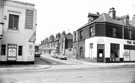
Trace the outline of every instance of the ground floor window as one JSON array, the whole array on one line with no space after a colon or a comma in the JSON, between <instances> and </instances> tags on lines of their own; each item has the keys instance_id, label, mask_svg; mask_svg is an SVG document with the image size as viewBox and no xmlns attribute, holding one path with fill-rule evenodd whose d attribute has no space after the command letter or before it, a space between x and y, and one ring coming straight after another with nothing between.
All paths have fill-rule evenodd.
<instances>
[{"instance_id":1,"label":"ground floor window","mask_svg":"<svg viewBox=\"0 0 135 83\"><path fill-rule=\"evenodd\" d=\"M23 46L18 46L18 56L22 56L22 52Z\"/></svg>"},{"instance_id":2,"label":"ground floor window","mask_svg":"<svg viewBox=\"0 0 135 83\"><path fill-rule=\"evenodd\" d=\"M131 45L124 45L124 54L123 52L124 61L135 61L135 46Z\"/></svg>"},{"instance_id":3,"label":"ground floor window","mask_svg":"<svg viewBox=\"0 0 135 83\"><path fill-rule=\"evenodd\" d=\"M1 55L6 55L6 46L7 45L3 44L1 46Z\"/></svg>"},{"instance_id":4,"label":"ground floor window","mask_svg":"<svg viewBox=\"0 0 135 83\"><path fill-rule=\"evenodd\" d=\"M111 43L110 47L111 46L110 50L111 49L110 53L111 51L110 55L111 53L110 57L110 61L119 61L119 44L115 44Z\"/></svg>"}]
</instances>

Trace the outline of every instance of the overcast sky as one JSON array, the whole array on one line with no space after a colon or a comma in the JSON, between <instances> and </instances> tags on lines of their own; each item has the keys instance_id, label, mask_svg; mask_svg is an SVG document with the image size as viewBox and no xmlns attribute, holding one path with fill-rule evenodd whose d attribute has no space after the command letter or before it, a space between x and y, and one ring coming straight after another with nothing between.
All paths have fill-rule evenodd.
<instances>
[{"instance_id":1,"label":"overcast sky","mask_svg":"<svg viewBox=\"0 0 135 83\"><path fill-rule=\"evenodd\" d=\"M108 13L109 9L109 8L113 7L117 10L116 11L117 16L120 16L129 14L130 18L131 19L135 13L135 0L18 0L20 1L34 3L37 10L37 28L36 43L40 43L41 41L41 40L45 39L45 38L50 36L51 34L55 35L60 32L61 33L62 31L66 31L66 33L71 32L71 33L79 28L88 22L88 18L87 17L89 12L94 13L99 12L100 14L103 13Z\"/></svg>"}]
</instances>

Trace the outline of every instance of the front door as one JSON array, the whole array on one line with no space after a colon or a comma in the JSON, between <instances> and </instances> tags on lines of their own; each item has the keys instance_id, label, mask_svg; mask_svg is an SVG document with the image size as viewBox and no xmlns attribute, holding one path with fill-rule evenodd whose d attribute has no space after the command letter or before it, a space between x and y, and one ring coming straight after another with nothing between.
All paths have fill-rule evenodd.
<instances>
[{"instance_id":1,"label":"front door","mask_svg":"<svg viewBox=\"0 0 135 83\"><path fill-rule=\"evenodd\" d=\"M17 51L17 45L13 44L8 44L8 55L7 60L10 61L16 61Z\"/></svg>"},{"instance_id":2,"label":"front door","mask_svg":"<svg viewBox=\"0 0 135 83\"><path fill-rule=\"evenodd\" d=\"M104 62L104 44L98 44L97 47L97 62Z\"/></svg>"}]
</instances>

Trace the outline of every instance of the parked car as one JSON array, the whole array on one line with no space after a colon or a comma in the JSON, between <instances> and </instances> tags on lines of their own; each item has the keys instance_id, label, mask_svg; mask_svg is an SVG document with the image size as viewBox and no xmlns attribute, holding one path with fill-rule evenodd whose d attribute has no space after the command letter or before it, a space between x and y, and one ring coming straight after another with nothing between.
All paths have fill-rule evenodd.
<instances>
[{"instance_id":1,"label":"parked car","mask_svg":"<svg viewBox=\"0 0 135 83\"><path fill-rule=\"evenodd\" d=\"M58 58L62 60L67 60L67 56L63 55L59 55Z\"/></svg>"},{"instance_id":2,"label":"parked car","mask_svg":"<svg viewBox=\"0 0 135 83\"><path fill-rule=\"evenodd\" d=\"M58 52L56 51L51 51L51 57L58 58Z\"/></svg>"},{"instance_id":3,"label":"parked car","mask_svg":"<svg viewBox=\"0 0 135 83\"><path fill-rule=\"evenodd\" d=\"M35 57L40 57L41 53L39 52L35 52Z\"/></svg>"}]
</instances>

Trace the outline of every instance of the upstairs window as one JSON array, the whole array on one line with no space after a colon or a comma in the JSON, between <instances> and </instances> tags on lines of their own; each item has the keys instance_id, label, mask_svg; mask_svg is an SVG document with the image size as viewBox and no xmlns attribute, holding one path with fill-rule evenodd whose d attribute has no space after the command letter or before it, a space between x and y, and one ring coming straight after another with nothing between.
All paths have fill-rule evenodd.
<instances>
[{"instance_id":1,"label":"upstairs window","mask_svg":"<svg viewBox=\"0 0 135 83\"><path fill-rule=\"evenodd\" d=\"M19 19L19 15L17 15L9 14L9 23L8 28L10 29L17 30L18 28Z\"/></svg>"},{"instance_id":2,"label":"upstairs window","mask_svg":"<svg viewBox=\"0 0 135 83\"><path fill-rule=\"evenodd\" d=\"M76 40L76 33L74 33L74 43Z\"/></svg>"},{"instance_id":3,"label":"upstairs window","mask_svg":"<svg viewBox=\"0 0 135 83\"><path fill-rule=\"evenodd\" d=\"M130 29L129 34L129 39L132 39L132 31Z\"/></svg>"},{"instance_id":4,"label":"upstairs window","mask_svg":"<svg viewBox=\"0 0 135 83\"><path fill-rule=\"evenodd\" d=\"M115 27L114 29L113 27L113 37L116 37L116 32L117 32Z\"/></svg>"},{"instance_id":5,"label":"upstairs window","mask_svg":"<svg viewBox=\"0 0 135 83\"><path fill-rule=\"evenodd\" d=\"M89 30L89 37L93 36L92 35L92 27L90 27Z\"/></svg>"},{"instance_id":6,"label":"upstairs window","mask_svg":"<svg viewBox=\"0 0 135 83\"><path fill-rule=\"evenodd\" d=\"M33 21L34 17L33 19L34 15L34 11L32 10L26 9L26 14L25 25L25 29L33 29L33 23L34 19Z\"/></svg>"},{"instance_id":7,"label":"upstairs window","mask_svg":"<svg viewBox=\"0 0 135 83\"><path fill-rule=\"evenodd\" d=\"M83 39L83 31L80 31L80 39Z\"/></svg>"}]
</instances>

